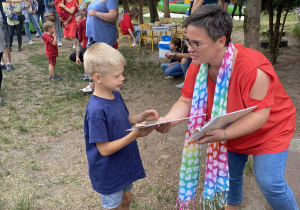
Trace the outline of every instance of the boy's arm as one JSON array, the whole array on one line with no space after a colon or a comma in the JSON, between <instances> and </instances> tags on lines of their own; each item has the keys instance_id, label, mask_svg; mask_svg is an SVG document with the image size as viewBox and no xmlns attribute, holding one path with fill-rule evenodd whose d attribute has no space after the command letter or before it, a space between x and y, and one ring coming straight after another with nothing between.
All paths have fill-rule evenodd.
<instances>
[{"instance_id":1,"label":"boy's arm","mask_svg":"<svg viewBox=\"0 0 300 210\"><path fill-rule=\"evenodd\" d=\"M124 137L120 139L110 142L100 142L96 143L98 150L102 156L107 156L111 155L120 150L135 140L139 137L147 136L147 135L153 131L155 127L149 127L141 129L136 129L134 130Z\"/></svg>"},{"instance_id":2,"label":"boy's arm","mask_svg":"<svg viewBox=\"0 0 300 210\"><path fill-rule=\"evenodd\" d=\"M136 115L130 116L128 118L131 124L132 125L136 125L134 124L140 123L144 121L154 121L158 120L159 116L157 111L155 110L147 110L142 113Z\"/></svg>"},{"instance_id":3,"label":"boy's arm","mask_svg":"<svg viewBox=\"0 0 300 210\"><path fill-rule=\"evenodd\" d=\"M57 37L56 33L52 35L54 38L52 44L54 46L58 45L57 44Z\"/></svg>"}]
</instances>

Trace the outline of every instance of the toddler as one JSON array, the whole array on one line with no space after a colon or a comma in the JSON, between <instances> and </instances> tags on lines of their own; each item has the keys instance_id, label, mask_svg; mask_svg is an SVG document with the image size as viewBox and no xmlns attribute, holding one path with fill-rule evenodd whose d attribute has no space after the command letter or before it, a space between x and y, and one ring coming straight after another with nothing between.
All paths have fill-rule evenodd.
<instances>
[{"instance_id":1,"label":"toddler","mask_svg":"<svg viewBox=\"0 0 300 210\"><path fill-rule=\"evenodd\" d=\"M167 76L166 75L165 79L171 79L175 77L173 76L181 76L179 75L178 74L177 69L174 65L179 63L179 61L173 58L171 60L170 58L170 63L162 63L161 65L161 69L165 72ZM180 52L181 45L181 41L180 38L172 38L170 41L170 51L175 55ZM180 74L182 74L182 70L180 68Z\"/></svg>"},{"instance_id":2,"label":"toddler","mask_svg":"<svg viewBox=\"0 0 300 210\"><path fill-rule=\"evenodd\" d=\"M46 21L43 26L44 32L45 32L42 37L42 38L45 43L45 52L49 62L49 79L54 80L61 80L63 79L55 75L55 69L56 61L56 57L58 57L57 37L56 32L56 28L55 23L50 21Z\"/></svg>"},{"instance_id":3,"label":"toddler","mask_svg":"<svg viewBox=\"0 0 300 210\"><path fill-rule=\"evenodd\" d=\"M65 9L58 6L58 4L62 3L63 4L64 4L64 0L55 0L55 3L54 4L58 14L61 19L62 23L64 24L64 28L67 30L68 30L67 23L72 19L72 15L65 10Z\"/></svg>"}]
</instances>

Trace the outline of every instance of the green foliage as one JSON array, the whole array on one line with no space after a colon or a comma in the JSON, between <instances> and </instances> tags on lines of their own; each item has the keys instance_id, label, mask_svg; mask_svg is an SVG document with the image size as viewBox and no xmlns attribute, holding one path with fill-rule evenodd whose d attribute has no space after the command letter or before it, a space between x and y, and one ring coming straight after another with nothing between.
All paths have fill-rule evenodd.
<instances>
[{"instance_id":1,"label":"green foliage","mask_svg":"<svg viewBox=\"0 0 300 210\"><path fill-rule=\"evenodd\" d=\"M295 8L300 6L300 0L294 0L290 1L282 0L263 0L262 3L262 10L269 15L269 27L268 31L270 32L269 35L269 48L270 58L269 58L272 63L275 63L279 54L280 49L281 37L281 33L284 29L287 18L287 14L295 10Z\"/></svg>"},{"instance_id":2,"label":"green foliage","mask_svg":"<svg viewBox=\"0 0 300 210\"><path fill-rule=\"evenodd\" d=\"M276 11L277 9L277 7L282 5L284 10L288 9L289 10L293 9L297 7L300 7L300 0L272 0L272 6ZM262 0L262 11L268 11L268 0Z\"/></svg>"},{"instance_id":3,"label":"green foliage","mask_svg":"<svg viewBox=\"0 0 300 210\"><path fill-rule=\"evenodd\" d=\"M299 24L296 24L294 27L293 32L292 30L293 35L299 39L300 39L300 29Z\"/></svg>"}]
</instances>

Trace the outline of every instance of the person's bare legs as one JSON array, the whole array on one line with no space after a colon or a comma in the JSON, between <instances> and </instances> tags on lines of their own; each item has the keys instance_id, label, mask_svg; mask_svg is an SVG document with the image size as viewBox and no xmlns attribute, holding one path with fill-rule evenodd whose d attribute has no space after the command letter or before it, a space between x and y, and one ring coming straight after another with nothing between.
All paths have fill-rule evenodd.
<instances>
[{"instance_id":1,"label":"person's bare legs","mask_svg":"<svg viewBox=\"0 0 300 210\"><path fill-rule=\"evenodd\" d=\"M120 205L113 209L104 209L107 210L130 210L130 205L132 200L132 196L131 191L128 191L123 193L122 201Z\"/></svg>"},{"instance_id":2,"label":"person's bare legs","mask_svg":"<svg viewBox=\"0 0 300 210\"><path fill-rule=\"evenodd\" d=\"M8 46L5 46L4 51L4 55L6 56L7 62L7 63L11 63L11 59L10 50ZM2 58L3 60L3 57Z\"/></svg>"},{"instance_id":3,"label":"person's bare legs","mask_svg":"<svg viewBox=\"0 0 300 210\"><path fill-rule=\"evenodd\" d=\"M49 75L50 77L54 77L55 76L55 72L54 65L49 64Z\"/></svg>"},{"instance_id":4,"label":"person's bare legs","mask_svg":"<svg viewBox=\"0 0 300 210\"><path fill-rule=\"evenodd\" d=\"M11 59L9 47L7 46L5 46L4 50L4 54L7 60L7 63L11 63ZM4 62L4 56L2 56L1 61L2 62Z\"/></svg>"},{"instance_id":5,"label":"person's bare legs","mask_svg":"<svg viewBox=\"0 0 300 210\"><path fill-rule=\"evenodd\" d=\"M225 210L237 210L237 206L232 206L227 204L225 208Z\"/></svg>"},{"instance_id":6,"label":"person's bare legs","mask_svg":"<svg viewBox=\"0 0 300 210\"><path fill-rule=\"evenodd\" d=\"M124 192L123 195L121 204L115 209L117 210L130 210L130 205L132 200L132 196L131 191L126 191L128 192Z\"/></svg>"}]
</instances>

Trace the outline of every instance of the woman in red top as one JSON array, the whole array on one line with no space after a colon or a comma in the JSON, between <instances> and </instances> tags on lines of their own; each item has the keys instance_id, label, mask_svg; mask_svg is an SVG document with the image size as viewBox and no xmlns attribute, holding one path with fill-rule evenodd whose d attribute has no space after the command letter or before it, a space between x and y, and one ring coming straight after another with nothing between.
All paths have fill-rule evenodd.
<instances>
[{"instance_id":1,"label":"woman in red top","mask_svg":"<svg viewBox=\"0 0 300 210\"><path fill-rule=\"evenodd\" d=\"M125 35L131 35L131 36L134 41L135 42L131 45L134 46L138 44L139 36L139 31L135 30L134 29L132 23L131 24L132 19L137 20L138 20L139 11L137 7L133 7L130 11L129 14L127 13L124 14L120 22L121 33Z\"/></svg>"},{"instance_id":2,"label":"woman in red top","mask_svg":"<svg viewBox=\"0 0 300 210\"><path fill-rule=\"evenodd\" d=\"M258 106L254 111L239 119L224 129L216 129L206 132L205 136L194 142L201 144L227 140L229 175L229 189L226 210L237 209L243 198L243 172L248 156L253 155L255 178L260 189L273 209L298 209L293 192L284 180L284 174L289 144L294 133L295 125L295 108L291 99L285 91L269 60L260 52L244 47L240 44L234 44L234 48L231 67L232 71L229 83L227 99L227 113L255 106ZM193 92L196 79L201 64L208 63L206 120L209 120L212 112L217 77L222 64L223 57L231 40L232 20L227 12L222 11L222 7L217 4L203 6L186 20L187 26L187 41L192 61L187 73L182 91L182 95L165 117L160 118L159 122L177 119L189 116L193 98L198 97L197 92ZM158 126L157 131L165 133L178 123L174 122Z\"/></svg>"},{"instance_id":3,"label":"woman in red top","mask_svg":"<svg viewBox=\"0 0 300 210\"><path fill-rule=\"evenodd\" d=\"M77 8L78 1L76 0L65 0L64 3L58 3L58 7L60 7L63 11L63 9L67 12L72 15L72 17L70 21L68 23L68 27L66 28L64 28L63 34L65 39L72 41L74 46L76 50L79 45L78 44L78 40L76 39L77 23L75 17L75 15L78 11L78 6Z\"/></svg>"}]
</instances>

